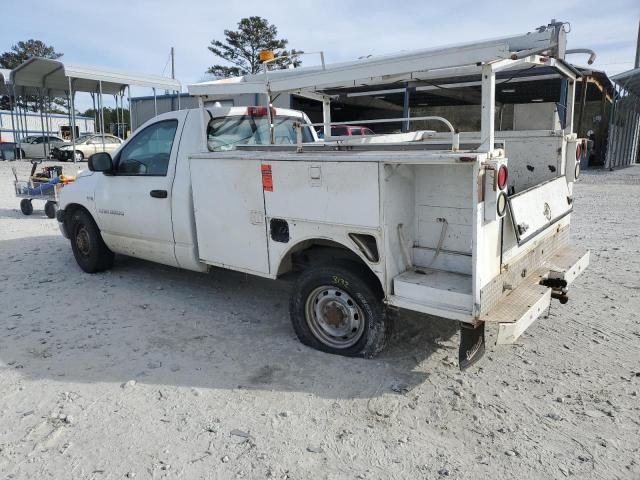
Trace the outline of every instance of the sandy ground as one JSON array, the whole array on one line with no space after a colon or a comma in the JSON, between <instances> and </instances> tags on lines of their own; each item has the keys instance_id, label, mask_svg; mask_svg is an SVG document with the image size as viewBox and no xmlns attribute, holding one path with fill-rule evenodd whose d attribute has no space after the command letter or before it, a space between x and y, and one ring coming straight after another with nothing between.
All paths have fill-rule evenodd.
<instances>
[{"instance_id":1,"label":"sandy ground","mask_svg":"<svg viewBox=\"0 0 640 480\"><path fill-rule=\"evenodd\" d=\"M416 315L402 317L389 350L375 360L348 359L316 352L299 344L290 326L287 311L289 285L217 269L207 275L182 271L120 256L112 272L88 276L76 266L68 242L58 233L57 224L38 210L30 217L22 216L12 190L10 166L16 164L25 175L27 163L0 162L0 478L24 479L213 478L339 479L433 478L640 479L640 315L640 167L613 172L586 172L577 186L572 238L592 250L591 267L575 284L566 307L554 302L549 318L538 320L514 346L491 347L482 362L462 374L456 367L458 333L454 323Z\"/></svg>"}]
</instances>

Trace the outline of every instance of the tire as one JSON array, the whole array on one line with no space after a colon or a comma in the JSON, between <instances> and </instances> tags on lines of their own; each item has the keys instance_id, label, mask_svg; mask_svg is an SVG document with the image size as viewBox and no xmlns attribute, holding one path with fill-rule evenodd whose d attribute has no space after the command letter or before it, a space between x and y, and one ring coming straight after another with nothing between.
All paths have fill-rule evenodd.
<instances>
[{"instance_id":1,"label":"tire","mask_svg":"<svg viewBox=\"0 0 640 480\"><path fill-rule=\"evenodd\" d=\"M31 215L33 212L33 206L30 199L22 199L20 203L20 207L23 214L26 215Z\"/></svg>"},{"instance_id":2,"label":"tire","mask_svg":"<svg viewBox=\"0 0 640 480\"><path fill-rule=\"evenodd\" d=\"M290 315L292 324L297 336L303 344L324 352L352 357L372 358L384 349L390 337L392 328L392 318L386 314L386 310L371 273L359 264L349 261L335 261L329 264L310 267L302 273L295 285L290 301Z\"/></svg>"},{"instance_id":3,"label":"tire","mask_svg":"<svg viewBox=\"0 0 640 480\"><path fill-rule=\"evenodd\" d=\"M70 218L68 231L74 256L81 269L88 273L94 273L103 271L108 269L113 265L114 255L107 247L102 238L98 227L90 214L86 211L81 209L75 211Z\"/></svg>"},{"instance_id":4,"label":"tire","mask_svg":"<svg viewBox=\"0 0 640 480\"><path fill-rule=\"evenodd\" d=\"M82 151L80 151L76 150L74 155L72 155L71 160L75 162L80 162L84 160L84 155Z\"/></svg>"},{"instance_id":5,"label":"tire","mask_svg":"<svg viewBox=\"0 0 640 480\"><path fill-rule=\"evenodd\" d=\"M56 202L51 201L47 201L45 204L44 210L47 217L52 219L56 217L57 206Z\"/></svg>"}]
</instances>

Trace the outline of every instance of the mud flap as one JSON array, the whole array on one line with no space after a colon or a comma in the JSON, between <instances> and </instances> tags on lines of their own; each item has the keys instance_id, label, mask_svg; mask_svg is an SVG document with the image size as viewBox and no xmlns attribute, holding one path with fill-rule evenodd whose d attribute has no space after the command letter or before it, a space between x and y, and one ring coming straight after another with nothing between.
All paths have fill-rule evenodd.
<instances>
[{"instance_id":1,"label":"mud flap","mask_svg":"<svg viewBox=\"0 0 640 480\"><path fill-rule=\"evenodd\" d=\"M460 336L459 359L459 366L460 370L464 370L476 363L483 355L485 351L485 326L484 322L480 322L476 325L460 322Z\"/></svg>"}]
</instances>

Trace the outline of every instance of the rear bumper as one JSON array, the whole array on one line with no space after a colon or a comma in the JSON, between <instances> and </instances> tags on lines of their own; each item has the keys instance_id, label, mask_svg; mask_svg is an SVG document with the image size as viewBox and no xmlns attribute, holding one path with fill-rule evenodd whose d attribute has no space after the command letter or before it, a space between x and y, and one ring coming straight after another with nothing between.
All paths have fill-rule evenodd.
<instances>
[{"instance_id":1,"label":"rear bumper","mask_svg":"<svg viewBox=\"0 0 640 480\"><path fill-rule=\"evenodd\" d=\"M567 244L557 250L555 254L547 259L542 266L528 276L520 285L505 296L493 307L481 316L480 320L487 322L498 323L498 331L497 344L512 344L549 306L552 298L566 298L568 287L589 265L590 251L571 244Z\"/></svg>"}]
</instances>

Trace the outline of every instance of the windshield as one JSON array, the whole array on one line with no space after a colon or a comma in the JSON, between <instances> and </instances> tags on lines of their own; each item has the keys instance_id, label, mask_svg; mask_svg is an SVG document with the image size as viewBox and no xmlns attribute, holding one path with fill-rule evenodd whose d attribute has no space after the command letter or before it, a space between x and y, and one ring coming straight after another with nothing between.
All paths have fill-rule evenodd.
<instances>
[{"instance_id":1,"label":"windshield","mask_svg":"<svg viewBox=\"0 0 640 480\"><path fill-rule=\"evenodd\" d=\"M247 115L239 116L220 117L211 119L208 125L207 132L208 147L210 151L232 150L237 145L260 145L269 144L269 125L267 116L256 117ZM278 145L294 145L296 141L296 133L294 127L294 122L299 122L303 119L291 117L276 116L274 120L274 143ZM302 142L313 142L314 138L309 127L302 127Z\"/></svg>"}]
</instances>

